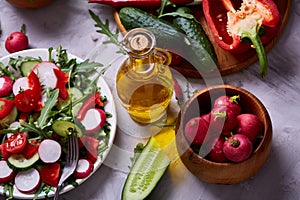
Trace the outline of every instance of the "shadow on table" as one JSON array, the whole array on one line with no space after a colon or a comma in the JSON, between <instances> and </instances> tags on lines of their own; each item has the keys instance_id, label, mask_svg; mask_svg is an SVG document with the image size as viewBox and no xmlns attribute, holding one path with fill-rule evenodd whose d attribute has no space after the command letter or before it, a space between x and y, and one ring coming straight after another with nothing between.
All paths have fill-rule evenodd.
<instances>
[{"instance_id":1,"label":"shadow on table","mask_svg":"<svg viewBox=\"0 0 300 200\"><path fill-rule=\"evenodd\" d=\"M248 180L238 184L234 185L222 185L206 184L206 193L210 193L206 195L199 199L207 199L238 200L254 200L252 199L261 200L270 199L275 200L279 200L286 199L293 200L285 197L284 185L283 181L284 175L286 169L283 162L278 153L279 149L272 146L272 150L269 158L265 164L259 172L253 177Z\"/></svg>"}]
</instances>

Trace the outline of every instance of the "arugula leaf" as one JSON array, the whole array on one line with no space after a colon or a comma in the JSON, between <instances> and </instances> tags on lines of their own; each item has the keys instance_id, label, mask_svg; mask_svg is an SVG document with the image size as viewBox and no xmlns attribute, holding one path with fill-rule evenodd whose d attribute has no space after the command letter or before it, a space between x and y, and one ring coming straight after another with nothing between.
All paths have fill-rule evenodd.
<instances>
[{"instance_id":1,"label":"arugula leaf","mask_svg":"<svg viewBox=\"0 0 300 200\"><path fill-rule=\"evenodd\" d=\"M144 147L143 143L138 143L134 149L134 156L130 158L131 162L132 162L132 166L134 166L135 163L142 152L144 148ZM128 168L131 169L131 167Z\"/></svg>"},{"instance_id":2,"label":"arugula leaf","mask_svg":"<svg viewBox=\"0 0 300 200\"><path fill-rule=\"evenodd\" d=\"M175 7L177 6L174 4L169 0L161 0L161 5L159 9L157 9L158 17L160 17L164 12L165 7L170 6L168 5Z\"/></svg>"},{"instance_id":3,"label":"arugula leaf","mask_svg":"<svg viewBox=\"0 0 300 200\"><path fill-rule=\"evenodd\" d=\"M42 130L47 123L47 119L48 121L49 117L51 117L50 112L57 102L59 93L59 91L60 90L56 89L54 91L50 93L51 94L47 96L47 101L46 99L45 105L41 111L41 113L37 121L38 125Z\"/></svg>"},{"instance_id":4,"label":"arugula leaf","mask_svg":"<svg viewBox=\"0 0 300 200\"><path fill-rule=\"evenodd\" d=\"M87 73L85 72L93 70L98 67L103 67L103 64L96 62L90 62L89 59L87 59L76 66L76 72L81 73Z\"/></svg>"},{"instance_id":5,"label":"arugula leaf","mask_svg":"<svg viewBox=\"0 0 300 200\"><path fill-rule=\"evenodd\" d=\"M193 16L195 15L185 13L175 12L171 12L169 13L162 14L158 17L162 17L169 16L176 17L178 16L189 19L193 19L197 21L195 17Z\"/></svg>"},{"instance_id":6,"label":"arugula leaf","mask_svg":"<svg viewBox=\"0 0 300 200\"><path fill-rule=\"evenodd\" d=\"M3 193L6 194L8 193L8 198L5 199L7 200L13 199L13 189L14 191L13 185L15 185L11 182L3 184Z\"/></svg>"},{"instance_id":7,"label":"arugula leaf","mask_svg":"<svg viewBox=\"0 0 300 200\"><path fill-rule=\"evenodd\" d=\"M106 35L109 37L109 40L108 40L102 43L105 44L111 43L117 45L119 48L119 53L123 53L125 56L126 52L123 47L119 44L118 38L119 34L119 30L117 28L115 32L116 33L112 33L109 28L109 22L107 18L104 24L100 19L93 11L89 10L90 15L95 22L96 22L95 27L97 27L101 29L96 31L97 32Z\"/></svg>"}]
</instances>

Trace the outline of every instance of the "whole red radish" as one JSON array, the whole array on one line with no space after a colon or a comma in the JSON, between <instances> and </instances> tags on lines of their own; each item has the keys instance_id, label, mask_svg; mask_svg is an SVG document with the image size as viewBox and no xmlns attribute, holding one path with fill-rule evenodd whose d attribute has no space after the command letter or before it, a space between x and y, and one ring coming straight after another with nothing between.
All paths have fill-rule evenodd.
<instances>
[{"instance_id":1,"label":"whole red radish","mask_svg":"<svg viewBox=\"0 0 300 200\"><path fill-rule=\"evenodd\" d=\"M21 31L14 32L12 33L6 38L5 45L6 50L10 53L12 53L27 49L29 44L28 39L25 32L25 25L23 25L21 29Z\"/></svg>"},{"instance_id":2,"label":"whole red radish","mask_svg":"<svg viewBox=\"0 0 300 200\"><path fill-rule=\"evenodd\" d=\"M233 135L224 142L223 149L224 154L227 159L233 162L241 162L249 158L252 152L253 148L252 142L251 142L247 136L240 134L236 134L234 135Z\"/></svg>"},{"instance_id":3,"label":"whole red radish","mask_svg":"<svg viewBox=\"0 0 300 200\"><path fill-rule=\"evenodd\" d=\"M13 83L12 79L10 77L6 76L2 76L1 78L0 76L0 97L8 96L10 93L12 89Z\"/></svg>"},{"instance_id":4,"label":"whole red radish","mask_svg":"<svg viewBox=\"0 0 300 200\"><path fill-rule=\"evenodd\" d=\"M187 140L192 144L197 145L201 145L204 141L208 131L209 126L209 122L202 116L200 117L195 117L189 120L185 126L184 133Z\"/></svg>"},{"instance_id":5,"label":"whole red radish","mask_svg":"<svg viewBox=\"0 0 300 200\"><path fill-rule=\"evenodd\" d=\"M225 138L223 137L219 137L214 145L208 155L209 160L220 163L223 163L228 161L223 152L223 147L225 140Z\"/></svg>"},{"instance_id":6,"label":"whole red radish","mask_svg":"<svg viewBox=\"0 0 300 200\"><path fill-rule=\"evenodd\" d=\"M213 108L211 112L211 123L213 130L217 131L215 132L221 132L223 135L227 135L228 137L228 133L232 132L237 123L237 117L236 113L231 110L228 106L220 106L215 108Z\"/></svg>"},{"instance_id":7,"label":"whole red radish","mask_svg":"<svg viewBox=\"0 0 300 200\"><path fill-rule=\"evenodd\" d=\"M258 136L263 130L263 124L259 118L256 115L247 113L245 114L241 114L237 116L237 125L235 129L235 133L243 134L244 135L248 137L253 144L256 140Z\"/></svg>"},{"instance_id":8,"label":"whole red radish","mask_svg":"<svg viewBox=\"0 0 300 200\"><path fill-rule=\"evenodd\" d=\"M232 110L237 115L241 113L241 107L239 103L240 96L239 95L229 96L224 95L217 98L214 103L214 108L221 107L225 106Z\"/></svg>"}]
</instances>

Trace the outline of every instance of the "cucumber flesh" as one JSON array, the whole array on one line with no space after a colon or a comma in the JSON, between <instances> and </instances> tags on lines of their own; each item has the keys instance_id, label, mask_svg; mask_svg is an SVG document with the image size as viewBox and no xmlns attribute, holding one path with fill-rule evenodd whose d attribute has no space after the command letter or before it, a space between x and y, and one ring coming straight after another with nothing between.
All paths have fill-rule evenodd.
<instances>
[{"instance_id":1,"label":"cucumber flesh","mask_svg":"<svg viewBox=\"0 0 300 200\"><path fill-rule=\"evenodd\" d=\"M79 99L83 96L83 94L79 89L75 87L70 87L68 91L70 95L69 95L67 99L60 102L59 101L58 108L61 109L62 109L69 105L71 101L70 102L70 97L71 95L72 102L73 102Z\"/></svg>"},{"instance_id":2,"label":"cucumber flesh","mask_svg":"<svg viewBox=\"0 0 300 200\"><path fill-rule=\"evenodd\" d=\"M22 75L24 76L28 76L36 65L41 62L37 60L31 60L29 61L23 62L20 67Z\"/></svg>"},{"instance_id":3,"label":"cucumber flesh","mask_svg":"<svg viewBox=\"0 0 300 200\"><path fill-rule=\"evenodd\" d=\"M38 152L31 157L32 158L27 159L21 154L15 154L11 155L8 159L8 163L14 167L20 169L26 169L32 166L39 160L39 157Z\"/></svg>"},{"instance_id":4,"label":"cucumber flesh","mask_svg":"<svg viewBox=\"0 0 300 200\"><path fill-rule=\"evenodd\" d=\"M52 128L54 131L54 132L63 137L67 137L70 132L70 129L75 130L77 134L77 137L81 137L83 134L82 129L76 124L68 121L62 120L58 120L53 123Z\"/></svg>"},{"instance_id":5,"label":"cucumber flesh","mask_svg":"<svg viewBox=\"0 0 300 200\"><path fill-rule=\"evenodd\" d=\"M138 158L132 167L130 172L127 177L122 193L122 200L133 200L144 199L150 194L157 184L167 169L170 163L170 160L160 147L154 137L151 137Z\"/></svg>"}]
</instances>

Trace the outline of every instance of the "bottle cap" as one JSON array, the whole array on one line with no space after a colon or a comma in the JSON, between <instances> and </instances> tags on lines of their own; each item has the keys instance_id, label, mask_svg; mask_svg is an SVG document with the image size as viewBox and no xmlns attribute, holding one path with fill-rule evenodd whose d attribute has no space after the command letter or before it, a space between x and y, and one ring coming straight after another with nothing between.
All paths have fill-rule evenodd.
<instances>
[{"instance_id":1,"label":"bottle cap","mask_svg":"<svg viewBox=\"0 0 300 200\"><path fill-rule=\"evenodd\" d=\"M126 34L121 42L121 44L128 53L133 55L136 56L143 56L149 54L154 48L156 44L155 37L152 32L146 29L142 28L135 28L137 29L133 29Z\"/></svg>"}]
</instances>

